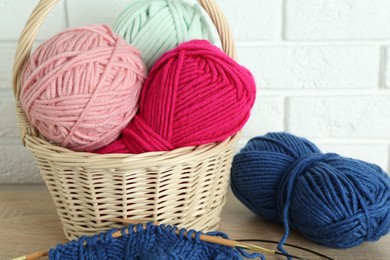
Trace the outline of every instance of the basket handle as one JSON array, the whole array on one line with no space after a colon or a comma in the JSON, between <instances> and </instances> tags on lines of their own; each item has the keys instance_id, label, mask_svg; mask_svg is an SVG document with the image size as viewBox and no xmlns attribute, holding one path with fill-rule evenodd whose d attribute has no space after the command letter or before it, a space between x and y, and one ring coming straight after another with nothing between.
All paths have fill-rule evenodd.
<instances>
[{"instance_id":1,"label":"basket handle","mask_svg":"<svg viewBox=\"0 0 390 260\"><path fill-rule=\"evenodd\" d=\"M16 100L16 106L18 121L21 132L22 143L25 145L24 139L27 133L36 133L36 129L33 128L29 122L20 104L20 78L23 67L31 53L33 43L41 25L49 12L58 2L60 0L40 0L30 16L20 36L13 65L13 79L12 77L14 95ZM210 17L216 28L221 40L222 47L225 53L232 58L236 60L236 51L235 46L230 29L225 16L216 4L214 0L197 0Z\"/></svg>"}]
</instances>

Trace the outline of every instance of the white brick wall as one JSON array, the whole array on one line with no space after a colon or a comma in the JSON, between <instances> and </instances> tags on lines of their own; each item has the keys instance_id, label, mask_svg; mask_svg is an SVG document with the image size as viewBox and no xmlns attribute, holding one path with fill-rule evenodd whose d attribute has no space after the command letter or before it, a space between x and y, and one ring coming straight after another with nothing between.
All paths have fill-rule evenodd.
<instances>
[{"instance_id":1,"label":"white brick wall","mask_svg":"<svg viewBox=\"0 0 390 260\"><path fill-rule=\"evenodd\" d=\"M390 22L390 15L389 0L317 0L313 1L301 0L286 0L286 24L284 31L287 39L292 40L316 40L321 41L336 40L351 40L386 39L390 38L390 28L388 25Z\"/></svg>"},{"instance_id":2,"label":"white brick wall","mask_svg":"<svg viewBox=\"0 0 390 260\"><path fill-rule=\"evenodd\" d=\"M333 89L356 89L375 88L379 80L379 53L377 48L370 46L327 46L323 45L317 46L300 44L292 46L245 46L239 48L239 56L242 63L250 68L255 76L260 89L270 89L274 90L281 89L326 89L330 91Z\"/></svg>"},{"instance_id":3,"label":"white brick wall","mask_svg":"<svg viewBox=\"0 0 390 260\"><path fill-rule=\"evenodd\" d=\"M11 75L12 67L14 56L16 49L15 42L7 42L1 43L0 41L0 92L4 91L11 89Z\"/></svg>"},{"instance_id":4,"label":"white brick wall","mask_svg":"<svg viewBox=\"0 0 390 260\"><path fill-rule=\"evenodd\" d=\"M20 33L29 17L33 8L34 8L39 1L37 0L20 1L10 0L1 0L0 5L1 14L0 17L0 40L18 40ZM51 22L46 22L42 27L42 29L38 35L37 34L37 39L40 40L46 39L51 36L63 29L65 29L67 25L66 22L66 14L64 6L64 1L59 1L60 3L52 10L47 19Z\"/></svg>"},{"instance_id":5,"label":"white brick wall","mask_svg":"<svg viewBox=\"0 0 390 260\"><path fill-rule=\"evenodd\" d=\"M67 0L67 4L69 19L69 27L83 26L88 24L101 23L112 24L115 20L116 16L126 7L129 0L71 0Z\"/></svg>"},{"instance_id":6,"label":"white brick wall","mask_svg":"<svg viewBox=\"0 0 390 260\"><path fill-rule=\"evenodd\" d=\"M241 1L237 0L217 0L217 2L228 18L233 33L235 38L240 41L255 40L276 40L280 38L282 26L281 27L282 19L282 0L245 0Z\"/></svg>"},{"instance_id":7,"label":"white brick wall","mask_svg":"<svg viewBox=\"0 0 390 260\"><path fill-rule=\"evenodd\" d=\"M314 138L325 138L329 137L340 138L370 138L375 139L379 138L390 139L390 95L380 94L369 96L334 96L330 97L324 96L296 97L289 98L287 106L287 130L303 136Z\"/></svg>"},{"instance_id":8,"label":"white brick wall","mask_svg":"<svg viewBox=\"0 0 390 260\"><path fill-rule=\"evenodd\" d=\"M271 131L289 131L295 134L306 137L315 142L325 151L334 152L375 163L388 170L390 152L390 1L386 0L244 0L216 0L230 22L237 43L240 62L252 70L258 84L258 98L254 107L251 118L244 129L244 137L238 146L242 147L249 138ZM20 145L11 86L11 69L18 36L29 14L38 0L21 1L9 0L0 0L0 115L0 183L23 183L42 182L37 169L29 152ZM79 26L94 23L111 23L130 0L61 0L46 20L37 39L42 41L67 27Z\"/></svg>"}]
</instances>

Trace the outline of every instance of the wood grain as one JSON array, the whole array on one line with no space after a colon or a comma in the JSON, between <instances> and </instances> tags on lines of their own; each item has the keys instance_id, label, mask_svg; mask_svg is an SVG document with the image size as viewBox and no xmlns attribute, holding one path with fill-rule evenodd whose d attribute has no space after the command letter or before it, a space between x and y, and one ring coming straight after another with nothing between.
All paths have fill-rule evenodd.
<instances>
[{"instance_id":1,"label":"wood grain","mask_svg":"<svg viewBox=\"0 0 390 260\"><path fill-rule=\"evenodd\" d=\"M0 259L8 259L37 251L54 247L59 243L66 243L67 241L63 233L61 224L56 212L55 207L47 190L44 186L28 186L24 185L16 186L0 186ZM262 220L248 210L229 192L226 204L221 217L220 231L226 232L233 239L265 239L278 241L283 234L283 226ZM382 260L386 260L390 259L390 236L388 235L376 242L372 243L366 243L360 246L350 249L340 250L323 247L315 244L309 241L294 231L289 237L288 242L314 250L338 260L351 259L361 260L365 259ZM322 259L312 254L289 248L288 248L290 253L310 259ZM258 245L269 248L274 249L276 245L264 243L257 243ZM284 259L286 258L275 256L267 256L267 259Z\"/></svg>"}]
</instances>

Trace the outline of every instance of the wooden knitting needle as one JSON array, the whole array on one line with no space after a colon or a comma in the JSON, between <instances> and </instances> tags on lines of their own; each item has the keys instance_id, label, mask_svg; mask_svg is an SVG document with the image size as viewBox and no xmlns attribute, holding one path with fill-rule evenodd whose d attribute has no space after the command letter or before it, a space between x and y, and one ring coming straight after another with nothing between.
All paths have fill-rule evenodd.
<instances>
[{"instance_id":1,"label":"wooden knitting needle","mask_svg":"<svg viewBox=\"0 0 390 260\"><path fill-rule=\"evenodd\" d=\"M302 260L307 260L293 255L285 254L281 252L265 248L250 244L243 244L233 240L227 239L221 237L211 236L203 234L201 234L198 238L202 241L226 246L238 249L243 249L265 254L275 254ZM123 224L140 224L139 221L135 220L116 218L114 220ZM174 233L178 234L181 232L177 229ZM142 223L143 224L143 228L146 229L146 224ZM196 234L192 234L192 238L195 238ZM185 231L184 236L188 235ZM158 223L154 223L154 225L158 225ZM112 235L114 236L114 234L118 232L116 232Z\"/></svg>"},{"instance_id":2,"label":"wooden knitting needle","mask_svg":"<svg viewBox=\"0 0 390 260\"><path fill-rule=\"evenodd\" d=\"M42 257L48 256L49 252L49 250L45 250L37 252L36 252L28 255L15 258L11 259L12 260L33 260L38 259Z\"/></svg>"},{"instance_id":3,"label":"wooden knitting needle","mask_svg":"<svg viewBox=\"0 0 390 260\"><path fill-rule=\"evenodd\" d=\"M250 244L242 244L232 240L202 234L200 236L200 240L207 242L213 243L240 249L243 249L266 254L275 254L302 260L307 260L296 256L286 254L273 250L264 248ZM35 260L48 255L50 250L45 250L37 252L24 256L18 257L11 260ZM140 224L139 221L126 219L115 218L114 220L123 224ZM112 238L117 238L122 236L122 231L118 230L112 234ZM146 223L141 223L144 229L146 229ZM134 226L133 230L136 231L137 226ZM124 234L129 234L127 229ZM179 234L179 230L176 230L176 234ZM195 238L195 234L193 234L191 238ZM185 235L188 233L186 232L183 234ZM156 225L158 224L154 223Z\"/></svg>"}]
</instances>

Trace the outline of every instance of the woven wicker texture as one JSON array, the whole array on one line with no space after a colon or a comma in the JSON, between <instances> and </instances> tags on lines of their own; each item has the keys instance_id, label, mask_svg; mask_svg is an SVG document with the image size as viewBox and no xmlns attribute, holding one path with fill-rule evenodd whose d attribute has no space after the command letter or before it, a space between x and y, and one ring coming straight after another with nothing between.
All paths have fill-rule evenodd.
<instances>
[{"instance_id":1,"label":"woven wicker texture","mask_svg":"<svg viewBox=\"0 0 390 260\"><path fill-rule=\"evenodd\" d=\"M23 67L30 54L35 37L43 20L59 0L41 0L32 13L20 37L14 64L13 83L18 120L23 144L32 152L40 169L43 178L55 203L67 238L74 239L82 235L90 235L119 226L111 220L116 217L137 219L177 225L182 227L205 231L215 230L218 226L219 216L225 201L225 196L228 185L229 175L234 148L240 133L222 142L194 147L186 147L167 152L154 152L135 155L127 154L112 154L104 155L76 152L52 144L39 137L38 131L32 127L20 105L20 75ZM225 18L213 0L198 0L215 25L220 36L223 49L230 57L235 58L235 47Z\"/></svg>"}]
</instances>

